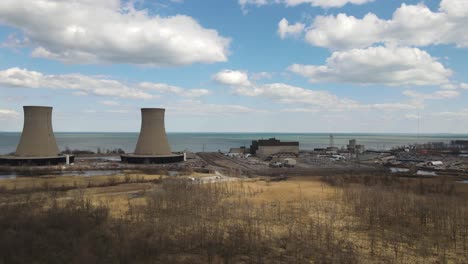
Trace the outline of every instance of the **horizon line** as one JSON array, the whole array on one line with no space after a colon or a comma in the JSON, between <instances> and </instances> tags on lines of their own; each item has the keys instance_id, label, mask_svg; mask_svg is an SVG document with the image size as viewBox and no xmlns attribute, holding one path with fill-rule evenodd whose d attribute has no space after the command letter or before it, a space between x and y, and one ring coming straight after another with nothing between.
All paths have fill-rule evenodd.
<instances>
[{"instance_id":1,"label":"horizon line","mask_svg":"<svg viewBox=\"0 0 468 264\"><path fill-rule=\"evenodd\" d=\"M387 134L416 135L464 135L468 136L468 132L426 132L422 133L412 132L289 132L259 131L244 132L230 131L168 131L165 133L192 133L197 134L207 133L230 134ZM54 133L140 133L140 131L54 131ZM0 131L0 133L22 133L22 131Z\"/></svg>"}]
</instances>

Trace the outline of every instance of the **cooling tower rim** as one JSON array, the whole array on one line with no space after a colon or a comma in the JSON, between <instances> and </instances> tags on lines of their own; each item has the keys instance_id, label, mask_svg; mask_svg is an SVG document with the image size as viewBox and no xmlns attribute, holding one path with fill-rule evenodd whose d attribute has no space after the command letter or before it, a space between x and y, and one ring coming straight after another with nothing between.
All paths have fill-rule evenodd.
<instances>
[{"instance_id":1,"label":"cooling tower rim","mask_svg":"<svg viewBox=\"0 0 468 264\"><path fill-rule=\"evenodd\" d=\"M24 156L6 155L0 155L1 160L2 159L21 160L28 160L47 159L55 159L66 158L66 155L64 154L58 154L60 155L50 156ZM70 155L66 154L70 157L75 157L75 155Z\"/></svg>"},{"instance_id":2,"label":"cooling tower rim","mask_svg":"<svg viewBox=\"0 0 468 264\"><path fill-rule=\"evenodd\" d=\"M141 111L165 111L165 108L141 108Z\"/></svg>"},{"instance_id":3,"label":"cooling tower rim","mask_svg":"<svg viewBox=\"0 0 468 264\"><path fill-rule=\"evenodd\" d=\"M28 106L23 106L23 109L32 108L42 108L49 109L53 109L53 107L51 106L44 106L30 105L26 105Z\"/></svg>"},{"instance_id":4,"label":"cooling tower rim","mask_svg":"<svg viewBox=\"0 0 468 264\"><path fill-rule=\"evenodd\" d=\"M29 157L7 156L0 156L0 166L42 166L56 165L65 164L67 161L67 157L64 155L57 155L59 156L44 157ZM74 155L69 155L68 160L70 163L74 163L75 157Z\"/></svg>"},{"instance_id":5,"label":"cooling tower rim","mask_svg":"<svg viewBox=\"0 0 468 264\"><path fill-rule=\"evenodd\" d=\"M150 158L154 157L163 158L177 157L184 156L184 154L176 153L167 154L163 155L146 155L130 153L128 154L124 154L120 156L128 157L143 158Z\"/></svg>"},{"instance_id":6,"label":"cooling tower rim","mask_svg":"<svg viewBox=\"0 0 468 264\"><path fill-rule=\"evenodd\" d=\"M142 164L162 164L175 163L184 162L185 160L185 154L171 153L173 154L167 155L145 155L125 154L120 156L123 163Z\"/></svg>"}]
</instances>

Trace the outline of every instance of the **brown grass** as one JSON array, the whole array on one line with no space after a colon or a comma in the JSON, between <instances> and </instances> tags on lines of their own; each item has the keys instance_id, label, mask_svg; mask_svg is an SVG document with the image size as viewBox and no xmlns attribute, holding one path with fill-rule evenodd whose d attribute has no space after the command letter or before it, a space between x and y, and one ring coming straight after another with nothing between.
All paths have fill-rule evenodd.
<instances>
[{"instance_id":1,"label":"brown grass","mask_svg":"<svg viewBox=\"0 0 468 264\"><path fill-rule=\"evenodd\" d=\"M0 180L0 188L4 188L8 190L15 189L22 189L46 186L55 187L71 187L84 188L91 184L96 186L99 185L105 185L111 181L120 182L125 182L127 177L129 177L128 181L141 180L145 181L159 179L162 175L126 174L128 175L104 176L95 176L91 177L75 176L52 176L30 177L21 177L14 179L6 179Z\"/></svg>"},{"instance_id":2,"label":"brown grass","mask_svg":"<svg viewBox=\"0 0 468 264\"><path fill-rule=\"evenodd\" d=\"M247 188L262 190L254 197L251 198L258 202L263 202L280 201L287 202L305 200L326 200L332 198L336 193L336 188L330 186L325 183L321 182L319 177L293 177L285 181L278 182L262 181L257 180L244 182L242 184Z\"/></svg>"},{"instance_id":3,"label":"brown grass","mask_svg":"<svg viewBox=\"0 0 468 264\"><path fill-rule=\"evenodd\" d=\"M103 219L106 231L104 235L111 245L110 252L120 252L110 261L150 263L463 263L468 257L468 205L463 192L464 186L451 187L451 183L440 180L420 180L377 177L294 177L282 182L271 182L264 179L251 179L234 182L200 184L188 181L181 181L170 177L157 181L125 183L125 178L96 177L94 184L124 181L115 185L67 190L62 196L49 197L43 192L34 199L47 199L46 208L59 204L54 210L69 206L70 202L87 200L91 208L106 208L109 218ZM55 186L62 184L84 186L88 183L75 177L69 179L42 179ZM78 256L77 262L86 262L86 256ZM158 176L153 176L145 179L154 181ZM200 174L192 177L206 177ZM32 186L25 184L25 189Z\"/></svg>"}]
</instances>

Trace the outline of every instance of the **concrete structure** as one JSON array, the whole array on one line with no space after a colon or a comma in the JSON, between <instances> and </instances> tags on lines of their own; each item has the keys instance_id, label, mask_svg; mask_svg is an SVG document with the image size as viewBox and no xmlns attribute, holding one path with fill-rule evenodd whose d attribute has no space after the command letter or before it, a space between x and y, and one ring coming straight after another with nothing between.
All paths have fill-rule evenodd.
<instances>
[{"instance_id":1,"label":"concrete structure","mask_svg":"<svg viewBox=\"0 0 468 264\"><path fill-rule=\"evenodd\" d=\"M365 149L364 145L362 145L356 144L356 140L354 139L350 140L349 139L349 144L347 146L347 150L352 154L360 154L364 152L365 150Z\"/></svg>"},{"instance_id":2,"label":"concrete structure","mask_svg":"<svg viewBox=\"0 0 468 264\"><path fill-rule=\"evenodd\" d=\"M24 124L22 134L14 156L9 156L0 158L0 164L9 165L53 165L67 162L67 156L61 155L57 144L55 138L52 127L52 107L38 106L24 106ZM73 163L74 156L68 156L68 161Z\"/></svg>"},{"instance_id":3,"label":"concrete structure","mask_svg":"<svg viewBox=\"0 0 468 264\"><path fill-rule=\"evenodd\" d=\"M296 166L297 162L296 159L290 158L285 158L283 162L284 166L287 167L292 167Z\"/></svg>"},{"instance_id":4,"label":"concrete structure","mask_svg":"<svg viewBox=\"0 0 468 264\"><path fill-rule=\"evenodd\" d=\"M327 147L326 149L326 153L329 154L337 154L339 150L338 147Z\"/></svg>"},{"instance_id":5,"label":"concrete structure","mask_svg":"<svg viewBox=\"0 0 468 264\"><path fill-rule=\"evenodd\" d=\"M443 162L441 161L431 161L427 163L427 165L432 166L443 166Z\"/></svg>"},{"instance_id":6,"label":"concrete structure","mask_svg":"<svg viewBox=\"0 0 468 264\"><path fill-rule=\"evenodd\" d=\"M459 149L468 149L468 140L455 140L451 141L451 146Z\"/></svg>"},{"instance_id":7,"label":"concrete structure","mask_svg":"<svg viewBox=\"0 0 468 264\"><path fill-rule=\"evenodd\" d=\"M165 122L164 117L165 113L165 109L157 108L142 108L141 111L142 117L142 121L140 133L134 154L121 155L122 162L144 164L167 163L180 162L185 161L184 154L172 154L167 138L165 127Z\"/></svg>"},{"instance_id":8,"label":"concrete structure","mask_svg":"<svg viewBox=\"0 0 468 264\"><path fill-rule=\"evenodd\" d=\"M230 148L229 153L232 154L245 154L249 152L249 150L244 147L241 147L237 148Z\"/></svg>"},{"instance_id":9,"label":"concrete structure","mask_svg":"<svg viewBox=\"0 0 468 264\"><path fill-rule=\"evenodd\" d=\"M297 155L299 154L299 142L282 142L274 138L269 138L271 139L265 140L252 141L252 144L250 148L250 153L261 157L275 155L273 154L285 153Z\"/></svg>"}]
</instances>

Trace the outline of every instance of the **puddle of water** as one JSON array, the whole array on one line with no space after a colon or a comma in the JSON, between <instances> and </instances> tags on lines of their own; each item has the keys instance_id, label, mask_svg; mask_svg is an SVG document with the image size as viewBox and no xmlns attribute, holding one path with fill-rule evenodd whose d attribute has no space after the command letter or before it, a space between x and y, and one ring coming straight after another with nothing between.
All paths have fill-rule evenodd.
<instances>
[{"instance_id":1,"label":"puddle of water","mask_svg":"<svg viewBox=\"0 0 468 264\"><path fill-rule=\"evenodd\" d=\"M101 176L120 175L123 175L123 172L118 170L90 170L88 171L73 171L53 172L35 173L33 174L17 172L4 172L0 173L0 179L13 179L21 177L27 177L48 176L55 176L59 177L64 176L82 176L86 177Z\"/></svg>"},{"instance_id":2,"label":"puddle of water","mask_svg":"<svg viewBox=\"0 0 468 264\"><path fill-rule=\"evenodd\" d=\"M120 156L102 156L98 157L75 157L75 160L98 160L115 161L121 161L121 160Z\"/></svg>"},{"instance_id":3,"label":"puddle of water","mask_svg":"<svg viewBox=\"0 0 468 264\"><path fill-rule=\"evenodd\" d=\"M171 176L179 176L179 172L177 171L168 171L168 175Z\"/></svg>"},{"instance_id":4,"label":"puddle of water","mask_svg":"<svg viewBox=\"0 0 468 264\"><path fill-rule=\"evenodd\" d=\"M47 172L24 173L18 172L0 172L0 179L13 179L23 177L53 176L60 177L65 176L77 176L86 177L101 176L105 176L118 175L116 176L124 175L123 171L119 170L89 170L87 171L69 171ZM168 171L168 176L178 176L180 175L179 171ZM151 174L153 173L147 172L142 171L138 173L145 174Z\"/></svg>"},{"instance_id":5,"label":"puddle of water","mask_svg":"<svg viewBox=\"0 0 468 264\"><path fill-rule=\"evenodd\" d=\"M410 171L409 169L405 168L391 167L390 169L391 173L405 173Z\"/></svg>"},{"instance_id":6,"label":"puddle of water","mask_svg":"<svg viewBox=\"0 0 468 264\"><path fill-rule=\"evenodd\" d=\"M419 170L416 173L416 175L421 176L437 176L437 173L433 171L429 171Z\"/></svg>"}]
</instances>

